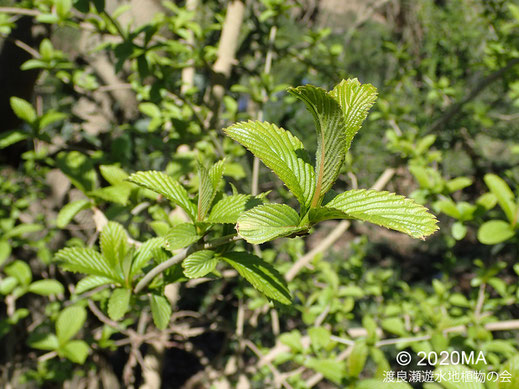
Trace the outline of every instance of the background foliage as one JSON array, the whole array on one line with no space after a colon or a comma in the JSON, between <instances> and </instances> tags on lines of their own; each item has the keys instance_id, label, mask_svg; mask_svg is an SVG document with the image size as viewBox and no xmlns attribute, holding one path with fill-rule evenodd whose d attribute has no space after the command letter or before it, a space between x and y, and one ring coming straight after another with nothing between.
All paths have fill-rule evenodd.
<instances>
[{"instance_id":1,"label":"background foliage","mask_svg":"<svg viewBox=\"0 0 519 389\"><path fill-rule=\"evenodd\" d=\"M519 134L519 2L498 0L279 1L196 1L25 0L0 2L0 118L0 295L1 386L14 388L63 387L227 388L282 387L410 388L410 384L382 384L387 371L431 371L451 366L416 366L418 351L483 351L487 361L453 369L512 373L512 383L478 383L474 388L516 388L519 375L518 324ZM190 199L204 191L203 221L217 192L257 194L268 192L268 200L298 209L297 200L273 173L221 131L238 121L266 120L288 130L301 139L311 156L318 150L312 117L286 88L310 83L330 90L343 79L355 77L378 88L379 97L342 166L335 191L373 187L410 196L438 214L440 230L424 242L368 224L331 221L320 223L307 237L282 238L250 249L279 271L294 299L289 307L271 302L238 275L232 266L215 266L210 246L164 273L165 286L156 281L140 296L124 286L137 271L149 272L149 261L165 262L171 255L160 248L165 240L174 253L201 233L188 228L190 205L172 206L168 199L127 180L135 171L160 170L184 186ZM78 260L63 267L64 249L91 255L120 265L120 274L98 273L89 278L66 270L83 271ZM394 358L403 349L415 356L410 366L400 367ZM460 383L412 384L430 389L466 388ZM222 225L215 237L234 233L233 225ZM106 277L120 286L113 291L103 286ZM224 159L222 173L208 167ZM227 183L222 189L214 179L221 173ZM134 242L147 242L133 252Z\"/></svg>"}]
</instances>

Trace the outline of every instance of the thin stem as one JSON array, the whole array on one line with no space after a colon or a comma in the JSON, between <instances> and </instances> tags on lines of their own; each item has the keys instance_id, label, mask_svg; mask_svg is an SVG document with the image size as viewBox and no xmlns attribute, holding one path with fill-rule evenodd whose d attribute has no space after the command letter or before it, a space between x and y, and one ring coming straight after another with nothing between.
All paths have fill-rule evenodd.
<instances>
[{"instance_id":1,"label":"thin stem","mask_svg":"<svg viewBox=\"0 0 519 389\"><path fill-rule=\"evenodd\" d=\"M174 265L183 261L186 257L195 252L206 249L211 249L241 239L234 234L233 234L218 238L203 244L196 243L182 250L177 254L165 261L155 267L149 272L139 281L134 289L134 293L139 293L146 286L158 275Z\"/></svg>"},{"instance_id":2,"label":"thin stem","mask_svg":"<svg viewBox=\"0 0 519 389\"><path fill-rule=\"evenodd\" d=\"M485 295L486 283L482 282L479 288L478 295L478 297L475 309L475 313L474 313L476 321L479 321L481 317L481 314L485 298Z\"/></svg>"}]
</instances>

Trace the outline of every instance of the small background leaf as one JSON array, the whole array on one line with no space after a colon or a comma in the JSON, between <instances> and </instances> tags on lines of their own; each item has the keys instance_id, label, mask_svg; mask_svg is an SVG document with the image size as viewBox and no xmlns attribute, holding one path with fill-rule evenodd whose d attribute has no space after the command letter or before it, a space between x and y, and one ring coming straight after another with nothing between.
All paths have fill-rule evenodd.
<instances>
[{"instance_id":1,"label":"small background leaf","mask_svg":"<svg viewBox=\"0 0 519 389\"><path fill-rule=\"evenodd\" d=\"M75 336L82 327L86 319L86 311L83 307L77 306L71 306L66 308L60 313L56 322L56 333L60 344L63 345L67 342L74 336Z\"/></svg>"}]
</instances>

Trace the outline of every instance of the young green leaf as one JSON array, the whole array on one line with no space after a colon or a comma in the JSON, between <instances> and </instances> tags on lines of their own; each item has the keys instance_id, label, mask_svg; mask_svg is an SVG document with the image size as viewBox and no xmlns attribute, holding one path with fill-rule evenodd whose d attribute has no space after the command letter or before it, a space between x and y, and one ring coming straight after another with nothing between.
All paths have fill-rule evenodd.
<instances>
[{"instance_id":1,"label":"young green leaf","mask_svg":"<svg viewBox=\"0 0 519 389\"><path fill-rule=\"evenodd\" d=\"M245 239L248 243L259 244L280 237L287 236L307 230L309 226L299 226L299 216L297 212L286 204L264 204L256 207L246 212L239 217L236 227L239 235Z\"/></svg>"},{"instance_id":2,"label":"young green leaf","mask_svg":"<svg viewBox=\"0 0 519 389\"><path fill-rule=\"evenodd\" d=\"M132 261L131 274L133 276L137 274L147 263L153 256L153 250L163 247L165 243L165 239L161 237L150 239L143 243L136 252Z\"/></svg>"},{"instance_id":3,"label":"young green leaf","mask_svg":"<svg viewBox=\"0 0 519 389\"><path fill-rule=\"evenodd\" d=\"M216 194L223 174L224 166L224 161L222 160L213 165L209 171L203 166L199 164L199 177L200 181L198 202L197 221L203 221L209 210Z\"/></svg>"},{"instance_id":4,"label":"young green leaf","mask_svg":"<svg viewBox=\"0 0 519 389\"><path fill-rule=\"evenodd\" d=\"M32 124L36 121L37 117L36 112L31 104L25 100L21 98L12 96L10 99L10 104L13 111L17 117L25 121L30 124Z\"/></svg>"},{"instance_id":5,"label":"young green leaf","mask_svg":"<svg viewBox=\"0 0 519 389\"><path fill-rule=\"evenodd\" d=\"M86 319L86 311L83 307L75 305L66 308L60 313L56 322L56 332L58 339L60 345L63 345L71 339L82 327Z\"/></svg>"},{"instance_id":6,"label":"young green leaf","mask_svg":"<svg viewBox=\"0 0 519 389\"><path fill-rule=\"evenodd\" d=\"M495 195L500 206L503 210L510 223L513 225L517 222L518 214L517 216L518 211L515 202L515 196L506 182L498 176L493 174L486 174L484 178L485 183L489 188L491 192Z\"/></svg>"},{"instance_id":7,"label":"young green leaf","mask_svg":"<svg viewBox=\"0 0 519 389\"><path fill-rule=\"evenodd\" d=\"M50 279L40 280L34 282L30 284L28 290L33 293L44 296L48 296L53 295L60 294L64 292L64 287L59 281Z\"/></svg>"},{"instance_id":8,"label":"young green leaf","mask_svg":"<svg viewBox=\"0 0 519 389\"><path fill-rule=\"evenodd\" d=\"M348 374L353 377L357 377L361 373L364 368L369 351L368 347L364 341L357 341L353 347L352 351L348 358L347 365Z\"/></svg>"},{"instance_id":9,"label":"young green leaf","mask_svg":"<svg viewBox=\"0 0 519 389\"><path fill-rule=\"evenodd\" d=\"M158 329L163 330L168 327L169 322L171 317L171 305L167 299L163 296L152 294L150 296L150 302L152 314L153 319L155 324Z\"/></svg>"},{"instance_id":10,"label":"young green leaf","mask_svg":"<svg viewBox=\"0 0 519 389\"><path fill-rule=\"evenodd\" d=\"M108 304L108 313L109 317L113 320L119 320L128 312L131 295L131 290L124 288L116 288L112 293L109 299Z\"/></svg>"},{"instance_id":11,"label":"young green leaf","mask_svg":"<svg viewBox=\"0 0 519 389\"><path fill-rule=\"evenodd\" d=\"M345 374L344 362L337 360L333 358L316 358L310 357L305 359L304 365L309 368L312 369L321 374L327 379L339 385Z\"/></svg>"},{"instance_id":12,"label":"young green leaf","mask_svg":"<svg viewBox=\"0 0 519 389\"><path fill-rule=\"evenodd\" d=\"M208 222L213 223L224 223L235 224L241 214L254 207L263 204L263 199L249 195L241 194L235 194L237 195L227 196L218 201L213 207L207 219Z\"/></svg>"},{"instance_id":13,"label":"young green leaf","mask_svg":"<svg viewBox=\"0 0 519 389\"><path fill-rule=\"evenodd\" d=\"M339 104L343 112L345 121L346 141L346 153L349 149L352 141L355 135L361 127L363 122L367 116L369 110L374 103L377 97L377 90L372 84L362 84L356 79L343 80L329 93Z\"/></svg>"},{"instance_id":14,"label":"young green leaf","mask_svg":"<svg viewBox=\"0 0 519 389\"><path fill-rule=\"evenodd\" d=\"M253 287L264 294L268 297L286 305L291 304L291 297L285 281L281 275L271 265L254 255L244 252L227 252L220 257L239 272L239 274L252 284Z\"/></svg>"},{"instance_id":15,"label":"young green leaf","mask_svg":"<svg viewBox=\"0 0 519 389\"><path fill-rule=\"evenodd\" d=\"M58 339L55 334L49 333L45 334L35 333L31 333L27 341L28 345L33 348L41 350L55 350L59 348L59 343Z\"/></svg>"},{"instance_id":16,"label":"young green leaf","mask_svg":"<svg viewBox=\"0 0 519 389\"><path fill-rule=\"evenodd\" d=\"M307 85L295 88L289 88L288 92L299 99L304 102L308 110L313 115L316 127L317 135L316 168L315 191L310 206L315 207L319 205L325 193L331 188L337 177L344 161L346 153L347 140L345 129L344 115L338 102L323 89L310 85Z\"/></svg>"},{"instance_id":17,"label":"young green leaf","mask_svg":"<svg viewBox=\"0 0 519 389\"><path fill-rule=\"evenodd\" d=\"M61 346L59 350L59 354L73 362L80 364L84 363L89 353L90 349L87 343L82 340L72 340Z\"/></svg>"},{"instance_id":18,"label":"young green leaf","mask_svg":"<svg viewBox=\"0 0 519 389\"><path fill-rule=\"evenodd\" d=\"M250 121L238 123L225 129L224 132L233 139L240 143L250 151L278 176L299 201L303 208L307 208L310 204L313 195L315 176L314 169L310 162L310 159L300 140L287 131L267 122Z\"/></svg>"},{"instance_id":19,"label":"young green leaf","mask_svg":"<svg viewBox=\"0 0 519 389\"><path fill-rule=\"evenodd\" d=\"M113 279L105 277L99 276L87 276L79 281L76 286L75 291L76 294L81 294L87 291L103 285L109 284L113 283Z\"/></svg>"},{"instance_id":20,"label":"young green leaf","mask_svg":"<svg viewBox=\"0 0 519 389\"><path fill-rule=\"evenodd\" d=\"M196 207L190 200L187 192L183 186L175 180L164 173L156 171L148 171L144 172L137 172L131 175L128 179L129 181L162 195L175 204L181 207L189 216L194 221L196 217Z\"/></svg>"},{"instance_id":21,"label":"young green leaf","mask_svg":"<svg viewBox=\"0 0 519 389\"><path fill-rule=\"evenodd\" d=\"M119 167L115 165L102 165L99 167L102 176L112 185L116 185L125 182L129 176L124 170Z\"/></svg>"},{"instance_id":22,"label":"young green leaf","mask_svg":"<svg viewBox=\"0 0 519 389\"><path fill-rule=\"evenodd\" d=\"M112 268L110 263L99 253L92 249L82 248L66 248L56 252L56 258L64 263L60 265L66 270L100 276L109 278L113 280L120 280Z\"/></svg>"},{"instance_id":23,"label":"young green leaf","mask_svg":"<svg viewBox=\"0 0 519 389\"><path fill-rule=\"evenodd\" d=\"M167 250L172 251L185 247L193 243L197 242L201 237L197 234L195 226L191 223L182 223L177 225L170 229L164 237L164 246Z\"/></svg>"},{"instance_id":24,"label":"young green leaf","mask_svg":"<svg viewBox=\"0 0 519 389\"><path fill-rule=\"evenodd\" d=\"M21 285L26 286L30 284L32 280L32 274L30 266L26 263L20 260L16 260L11 263L5 268L4 272L9 276L14 278L18 280Z\"/></svg>"},{"instance_id":25,"label":"young green leaf","mask_svg":"<svg viewBox=\"0 0 519 389\"><path fill-rule=\"evenodd\" d=\"M56 226L59 228L63 228L70 223L75 216L81 211L88 208L92 205L89 199L83 199L81 200L74 201L65 205L59 212L56 221Z\"/></svg>"},{"instance_id":26,"label":"young green leaf","mask_svg":"<svg viewBox=\"0 0 519 389\"><path fill-rule=\"evenodd\" d=\"M501 220L491 220L482 224L479 229L477 235L479 241L484 244L488 245L492 245L500 243L505 241L511 238L515 235L515 232L511 225L505 221Z\"/></svg>"},{"instance_id":27,"label":"young green leaf","mask_svg":"<svg viewBox=\"0 0 519 389\"><path fill-rule=\"evenodd\" d=\"M110 221L102 230L100 236L100 241L101 253L108 262L112 270L116 273L121 272L121 265L129 249L127 233L122 226L118 223Z\"/></svg>"},{"instance_id":28,"label":"young green leaf","mask_svg":"<svg viewBox=\"0 0 519 389\"><path fill-rule=\"evenodd\" d=\"M208 250L201 250L193 253L186 258L182 263L182 268L183 266L185 276L189 278L196 278L203 277L211 272L215 269L218 262L218 258L214 256L215 252Z\"/></svg>"},{"instance_id":29,"label":"young green leaf","mask_svg":"<svg viewBox=\"0 0 519 389\"><path fill-rule=\"evenodd\" d=\"M388 228L403 232L415 238L423 238L435 232L438 228L436 224L437 220L426 208L403 196L384 191L368 190L361 189L347 191L337 196L332 200L326 204L326 208L338 210L344 212L344 218L356 219L373 223Z\"/></svg>"}]
</instances>

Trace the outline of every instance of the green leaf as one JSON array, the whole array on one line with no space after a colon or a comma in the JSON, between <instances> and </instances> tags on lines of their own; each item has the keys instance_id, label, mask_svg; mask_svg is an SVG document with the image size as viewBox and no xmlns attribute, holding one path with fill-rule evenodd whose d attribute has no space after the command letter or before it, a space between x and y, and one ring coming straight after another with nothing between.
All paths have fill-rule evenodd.
<instances>
[{"instance_id":1,"label":"green leaf","mask_svg":"<svg viewBox=\"0 0 519 389\"><path fill-rule=\"evenodd\" d=\"M74 201L65 205L59 212L56 221L56 226L59 228L63 228L68 225L77 214L81 211L88 208L92 205L89 199L83 199L81 200Z\"/></svg>"},{"instance_id":2,"label":"green leaf","mask_svg":"<svg viewBox=\"0 0 519 389\"><path fill-rule=\"evenodd\" d=\"M99 276L87 276L79 281L76 286L75 291L76 294L81 294L87 291L103 285L110 284L114 281L110 278Z\"/></svg>"},{"instance_id":3,"label":"green leaf","mask_svg":"<svg viewBox=\"0 0 519 389\"><path fill-rule=\"evenodd\" d=\"M191 254L182 262L182 266L184 270L184 275L189 278L196 278L203 277L211 272L215 269L218 262L218 258L214 256L215 252L208 250L201 250Z\"/></svg>"},{"instance_id":4,"label":"green leaf","mask_svg":"<svg viewBox=\"0 0 519 389\"><path fill-rule=\"evenodd\" d=\"M158 329L163 330L167 328L169 324L171 316L171 305L167 299L163 296L152 294L150 296L150 300L152 315L155 324Z\"/></svg>"},{"instance_id":5,"label":"green leaf","mask_svg":"<svg viewBox=\"0 0 519 389\"><path fill-rule=\"evenodd\" d=\"M346 126L342 109L337 101L323 89L310 85L307 85L295 88L289 88L288 92L304 102L307 108L312 114L314 118L317 134L317 143L315 177L315 190L310 206L315 207L319 205L324 195L331 187L335 181L343 164L348 146L347 134L345 130Z\"/></svg>"},{"instance_id":6,"label":"green leaf","mask_svg":"<svg viewBox=\"0 0 519 389\"><path fill-rule=\"evenodd\" d=\"M348 374L353 377L357 377L360 375L364 368L369 351L368 346L362 341L355 343L353 347L352 351L348 358L347 362L347 366Z\"/></svg>"},{"instance_id":7,"label":"green leaf","mask_svg":"<svg viewBox=\"0 0 519 389\"><path fill-rule=\"evenodd\" d=\"M308 226L299 227L299 216L297 212L286 204L265 204L256 207L246 212L239 217L237 223L236 228L240 236L244 238L248 243L259 244L274 239L278 237L287 236L307 230Z\"/></svg>"},{"instance_id":8,"label":"green leaf","mask_svg":"<svg viewBox=\"0 0 519 389\"><path fill-rule=\"evenodd\" d=\"M223 198L214 205L207 219L208 222L213 223L224 223L235 224L240 216L241 215L248 210L257 206L263 204L263 199L249 195L241 194L236 194L238 195L227 196Z\"/></svg>"},{"instance_id":9,"label":"green leaf","mask_svg":"<svg viewBox=\"0 0 519 389\"><path fill-rule=\"evenodd\" d=\"M468 367L461 365L451 365L447 366L441 366L435 369L434 374L435 381L442 385L446 389L485 389L485 385L482 383L475 380L468 380L464 381L458 378L461 377L469 377L469 373L472 371ZM473 370L470 376L475 377Z\"/></svg>"},{"instance_id":10,"label":"green leaf","mask_svg":"<svg viewBox=\"0 0 519 389\"><path fill-rule=\"evenodd\" d=\"M366 118L369 110L374 103L377 97L377 90L372 84L362 84L356 79L343 80L329 93L339 104L343 112L346 126L346 152L349 150L352 140L361 127L363 122Z\"/></svg>"},{"instance_id":11,"label":"green leaf","mask_svg":"<svg viewBox=\"0 0 519 389\"><path fill-rule=\"evenodd\" d=\"M72 6L72 0L56 0L55 3L56 8L56 12L59 18L63 20L64 19L68 16L68 12L69 13Z\"/></svg>"},{"instance_id":12,"label":"green leaf","mask_svg":"<svg viewBox=\"0 0 519 389\"><path fill-rule=\"evenodd\" d=\"M34 282L29 286L28 290L30 292L44 296L47 296L64 293L64 287L60 282L56 280L52 280L48 279L49 280L39 280Z\"/></svg>"},{"instance_id":13,"label":"green leaf","mask_svg":"<svg viewBox=\"0 0 519 389\"><path fill-rule=\"evenodd\" d=\"M383 380L371 379L362 379L355 387L355 389L412 389L412 386L405 382L384 382Z\"/></svg>"},{"instance_id":14,"label":"green leaf","mask_svg":"<svg viewBox=\"0 0 519 389\"><path fill-rule=\"evenodd\" d=\"M313 327L308 329L308 334L310 338L312 347L316 351L317 351L328 346L332 340L330 338L331 334L329 330L323 327Z\"/></svg>"},{"instance_id":15,"label":"green leaf","mask_svg":"<svg viewBox=\"0 0 519 389\"><path fill-rule=\"evenodd\" d=\"M90 349L87 343L82 340L73 340L68 342L60 348L60 354L71 361L80 364L84 364L85 361L89 353Z\"/></svg>"},{"instance_id":16,"label":"green leaf","mask_svg":"<svg viewBox=\"0 0 519 389\"><path fill-rule=\"evenodd\" d=\"M519 355L516 355L510 359L505 363L503 364L501 369L500 374L501 379L498 385L498 389L515 389L519 387ZM504 379L507 372L509 379ZM518 14L519 17L519 11Z\"/></svg>"},{"instance_id":17,"label":"green leaf","mask_svg":"<svg viewBox=\"0 0 519 389\"><path fill-rule=\"evenodd\" d=\"M41 224L31 223L24 223L16 226L5 233L3 237L5 239L22 236L22 235L40 231L44 228Z\"/></svg>"},{"instance_id":18,"label":"green leaf","mask_svg":"<svg viewBox=\"0 0 519 389\"><path fill-rule=\"evenodd\" d=\"M59 348L59 344L58 339L55 334L49 333L45 334L30 334L27 342L30 347L41 350L55 350Z\"/></svg>"},{"instance_id":19,"label":"green leaf","mask_svg":"<svg viewBox=\"0 0 519 389\"><path fill-rule=\"evenodd\" d=\"M347 191L337 196L325 206L328 208L336 209L344 212L346 218L356 219L373 223L388 228L403 232L415 238L423 238L435 232L438 228L436 224L437 220L426 208L403 196L384 191L368 190L361 189Z\"/></svg>"},{"instance_id":20,"label":"green leaf","mask_svg":"<svg viewBox=\"0 0 519 389\"><path fill-rule=\"evenodd\" d=\"M93 191L87 192L88 196L98 198L102 200L111 202L123 205L123 206L127 205L132 189L132 184L127 182L123 182L118 184L97 189Z\"/></svg>"},{"instance_id":21,"label":"green leaf","mask_svg":"<svg viewBox=\"0 0 519 389\"><path fill-rule=\"evenodd\" d=\"M25 121L30 124L32 124L36 121L37 117L36 112L31 104L25 100L21 98L15 97L14 96L10 98L10 104L13 111L17 117Z\"/></svg>"},{"instance_id":22,"label":"green leaf","mask_svg":"<svg viewBox=\"0 0 519 389\"><path fill-rule=\"evenodd\" d=\"M64 119L68 116L67 115L63 113L51 110L46 112L40 117L39 122L39 129L43 129L53 123Z\"/></svg>"},{"instance_id":23,"label":"green leaf","mask_svg":"<svg viewBox=\"0 0 519 389\"><path fill-rule=\"evenodd\" d=\"M267 122L250 121L238 123L225 129L225 133L248 149L278 176L299 201L303 208L308 208L314 192L315 173L308 154L300 140L287 131Z\"/></svg>"},{"instance_id":24,"label":"green leaf","mask_svg":"<svg viewBox=\"0 0 519 389\"><path fill-rule=\"evenodd\" d=\"M257 256L244 252L228 252L222 255L222 259L236 269L241 276L251 283L253 287L264 294L268 297L286 305L291 304L291 297L285 281L275 268Z\"/></svg>"},{"instance_id":25,"label":"green leaf","mask_svg":"<svg viewBox=\"0 0 519 389\"><path fill-rule=\"evenodd\" d=\"M196 207L190 200L187 192L183 186L175 180L164 173L156 171L149 171L145 172L138 172L131 175L128 179L129 181L153 191L163 196L186 211L186 212L194 222L196 216Z\"/></svg>"},{"instance_id":26,"label":"green leaf","mask_svg":"<svg viewBox=\"0 0 519 389\"><path fill-rule=\"evenodd\" d=\"M158 249L164 246L165 242L164 238L159 237L150 239L143 243L136 252L132 263L131 274L133 276L137 274L147 263L153 256L154 250Z\"/></svg>"},{"instance_id":27,"label":"green leaf","mask_svg":"<svg viewBox=\"0 0 519 389\"><path fill-rule=\"evenodd\" d=\"M11 253L11 247L10 243L6 240L0 239L0 266L8 259Z\"/></svg>"},{"instance_id":28,"label":"green leaf","mask_svg":"<svg viewBox=\"0 0 519 389\"><path fill-rule=\"evenodd\" d=\"M22 131L18 130L14 130L10 131L7 131L0 134L0 149L6 148L7 147L20 141L24 140L28 138L28 134Z\"/></svg>"},{"instance_id":29,"label":"green leaf","mask_svg":"<svg viewBox=\"0 0 519 389\"><path fill-rule=\"evenodd\" d=\"M97 175L94 169L93 160L77 151L72 151L70 152L60 152L56 159L56 164L78 189L85 193L93 191L97 185Z\"/></svg>"},{"instance_id":30,"label":"green leaf","mask_svg":"<svg viewBox=\"0 0 519 389\"><path fill-rule=\"evenodd\" d=\"M16 260L7 266L4 271L8 276L13 277L18 280L21 285L26 286L30 284L32 280L32 275L31 270L28 264L20 260Z\"/></svg>"},{"instance_id":31,"label":"green leaf","mask_svg":"<svg viewBox=\"0 0 519 389\"><path fill-rule=\"evenodd\" d=\"M456 222L452 225L451 229L451 233L455 240L462 240L466 235L467 231L467 227L461 222Z\"/></svg>"},{"instance_id":32,"label":"green leaf","mask_svg":"<svg viewBox=\"0 0 519 389\"><path fill-rule=\"evenodd\" d=\"M403 337L407 335L407 330L406 332L405 326L401 318L395 317L390 317L392 318L387 318L381 321L381 327L387 332L398 335Z\"/></svg>"},{"instance_id":33,"label":"green leaf","mask_svg":"<svg viewBox=\"0 0 519 389\"><path fill-rule=\"evenodd\" d=\"M446 186L449 192L451 193L465 188L471 185L472 185L472 181L470 178L466 177L457 177L448 181L447 180Z\"/></svg>"},{"instance_id":34,"label":"green leaf","mask_svg":"<svg viewBox=\"0 0 519 389\"><path fill-rule=\"evenodd\" d=\"M87 315L86 311L83 307L79 306L70 306L61 311L56 322L56 332L58 339L60 345L63 345L76 335L83 326Z\"/></svg>"},{"instance_id":35,"label":"green leaf","mask_svg":"<svg viewBox=\"0 0 519 389\"><path fill-rule=\"evenodd\" d=\"M14 288L18 285L19 281L14 277L10 276L6 277L1 280L0 281L0 294L5 295L6 295L12 292Z\"/></svg>"},{"instance_id":36,"label":"green leaf","mask_svg":"<svg viewBox=\"0 0 519 389\"><path fill-rule=\"evenodd\" d=\"M122 280L116 274L107 261L101 254L92 249L80 248L66 248L56 252L56 258L64 262L61 265L64 269L75 272L80 272L92 275L107 277L113 280Z\"/></svg>"},{"instance_id":37,"label":"green leaf","mask_svg":"<svg viewBox=\"0 0 519 389\"><path fill-rule=\"evenodd\" d=\"M127 233L122 226L118 223L110 221L103 228L100 235L100 245L102 254L108 263L113 272L117 274L121 272L121 266L129 249Z\"/></svg>"},{"instance_id":38,"label":"green leaf","mask_svg":"<svg viewBox=\"0 0 519 389\"><path fill-rule=\"evenodd\" d=\"M459 220L461 218L461 214L454 201L449 198L450 199L446 199L440 200L434 203L434 206L438 209L443 213L451 217Z\"/></svg>"},{"instance_id":39,"label":"green leaf","mask_svg":"<svg viewBox=\"0 0 519 389\"><path fill-rule=\"evenodd\" d=\"M197 221L203 221L206 216L217 193L218 188L223 175L224 165L224 161L222 160L213 165L209 171L205 167L200 164L199 167L199 177L200 181L199 188L198 206L197 215Z\"/></svg>"},{"instance_id":40,"label":"green leaf","mask_svg":"<svg viewBox=\"0 0 519 389\"><path fill-rule=\"evenodd\" d=\"M108 304L108 313L109 317L113 320L118 320L122 318L128 311L130 306L131 290L124 288L116 288L112 293L109 299Z\"/></svg>"},{"instance_id":41,"label":"green leaf","mask_svg":"<svg viewBox=\"0 0 519 389\"><path fill-rule=\"evenodd\" d=\"M100 168L101 176L112 185L117 185L124 182L128 179L129 175L125 171L119 167L115 165L101 165Z\"/></svg>"},{"instance_id":42,"label":"green leaf","mask_svg":"<svg viewBox=\"0 0 519 389\"><path fill-rule=\"evenodd\" d=\"M197 242L201 237L197 234L195 226L191 223L182 223L175 226L168 231L164 238L165 241L164 246L167 250L172 251L189 246L191 244Z\"/></svg>"},{"instance_id":43,"label":"green leaf","mask_svg":"<svg viewBox=\"0 0 519 389\"><path fill-rule=\"evenodd\" d=\"M319 373L320 373L327 379L339 385L345 374L344 369L344 363L331 358L319 359L310 357L305 360L304 365L309 368L314 370Z\"/></svg>"},{"instance_id":44,"label":"green leaf","mask_svg":"<svg viewBox=\"0 0 519 389\"><path fill-rule=\"evenodd\" d=\"M498 176L493 174L486 174L484 178L485 183L489 188L491 192L495 195L500 206L503 210L508 219L511 224L515 224L517 221L517 211L515 201L515 196L506 182Z\"/></svg>"},{"instance_id":45,"label":"green leaf","mask_svg":"<svg viewBox=\"0 0 519 389\"><path fill-rule=\"evenodd\" d=\"M497 244L505 241L511 238L515 235L515 232L511 225L505 221L501 220L493 220L483 223L479 228L477 236L479 241L484 244L491 245Z\"/></svg>"}]
</instances>

